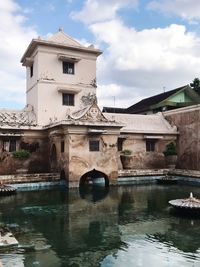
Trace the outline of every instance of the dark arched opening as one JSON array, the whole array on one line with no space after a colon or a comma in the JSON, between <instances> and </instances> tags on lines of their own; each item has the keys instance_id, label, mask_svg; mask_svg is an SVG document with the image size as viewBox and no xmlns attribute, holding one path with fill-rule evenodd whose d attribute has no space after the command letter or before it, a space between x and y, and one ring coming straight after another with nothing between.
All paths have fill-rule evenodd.
<instances>
[{"instance_id":1,"label":"dark arched opening","mask_svg":"<svg viewBox=\"0 0 200 267\"><path fill-rule=\"evenodd\" d=\"M89 201L95 202L99 201L103 199L108 195L109 191L109 180L107 176L103 173L94 169L91 171L86 173L82 176L80 180L80 184L79 189L80 197Z\"/></svg>"},{"instance_id":2,"label":"dark arched opening","mask_svg":"<svg viewBox=\"0 0 200 267\"><path fill-rule=\"evenodd\" d=\"M53 144L51 150L50 156L51 166L52 171L56 170L57 166L57 153L55 144Z\"/></svg>"},{"instance_id":3,"label":"dark arched opening","mask_svg":"<svg viewBox=\"0 0 200 267\"><path fill-rule=\"evenodd\" d=\"M94 169L93 170L86 173L80 178L80 186L88 185L101 186L108 187L109 185L109 180L107 175L102 172L98 171Z\"/></svg>"}]
</instances>

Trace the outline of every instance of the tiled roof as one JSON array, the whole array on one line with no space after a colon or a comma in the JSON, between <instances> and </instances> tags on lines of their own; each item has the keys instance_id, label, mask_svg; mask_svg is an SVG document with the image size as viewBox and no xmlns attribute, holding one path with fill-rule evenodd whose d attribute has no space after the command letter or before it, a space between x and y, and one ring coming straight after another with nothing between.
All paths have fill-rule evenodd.
<instances>
[{"instance_id":1,"label":"tiled roof","mask_svg":"<svg viewBox=\"0 0 200 267\"><path fill-rule=\"evenodd\" d=\"M162 113L159 113L151 115L147 115L129 114L124 114L108 113L104 113L104 116L109 120L113 120L118 123L119 123L125 126L121 129L121 132L138 133L144 133L165 134L174 134L178 133L176 128L171 126L163 116Z\"/></svg>"},{"instance_id":2,"label":"tiled roof","mask_svg":"<svg viewBox=\"0 0 200 267\"><path fill-rule=\"evenodd\" d=\"M109 107L103 107L102 112L105 113L103 112L114 113L126 113L126 109L125 108L121 108Z\"/></svg>"},{"instance_id":3,"label":"tiled roof","mask_svg":"<svg viewBox=\"0 0 200 267\"><path fill-rule=\"evenodd\" d=\"M162 101L166 99L172 95L185 88L187 88L187 86L184 86L177 88L173 90L168 91L154 96L144 99L137 103L133 105L126 109L126 113L139 113L144 112L150 110L151 110L150 106L157 104Z\"/></svg>"},{"instance_id":4,"label":"tiled roof","mask_svg":"<svg viewBox=\"0 0 200 267\"><path fill-rule=\"evenodd\" d=\"M18 128L23 127L36 126L36 117L33 111L31 110L23 109L25 110L14 110L0 109L0 127L3 128Z\"/></svg>"}]
</instances>

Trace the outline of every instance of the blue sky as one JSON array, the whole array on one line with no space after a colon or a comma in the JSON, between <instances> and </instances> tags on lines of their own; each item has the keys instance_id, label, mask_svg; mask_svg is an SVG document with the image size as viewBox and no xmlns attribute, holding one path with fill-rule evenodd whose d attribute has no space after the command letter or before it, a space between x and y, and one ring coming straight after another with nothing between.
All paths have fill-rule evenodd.
<instances>
[{"instance_id":1,"label":"blue sky","mask_svg":"<svg viewBox=\"0 0 200 267\"><path fill-rule=\"evenodd\" d=\"M21 0L5 0L0 2L0 16L1 20L0 27L0 73L1 77L0 86L0 107L7 108L23 108L25 104L25 68L21 66L20 59L31 39L40 36L44 38L56 32L59 27L63 27L65 32L84 44L92 43L104 51L97 63L97 77L98 87L97 92L100 106L114 106L114 100L117 107L126 107L146 97L163 92L163 88L170 90L189 83L196 77L200 77L200 0L194 0L101 0L37 0L33 1Z\"/></svg>"}]
</instances>

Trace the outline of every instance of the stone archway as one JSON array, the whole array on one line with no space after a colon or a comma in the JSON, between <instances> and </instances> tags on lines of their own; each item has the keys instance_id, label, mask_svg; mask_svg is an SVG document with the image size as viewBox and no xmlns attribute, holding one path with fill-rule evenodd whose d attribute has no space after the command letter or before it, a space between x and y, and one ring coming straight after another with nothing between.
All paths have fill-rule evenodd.
<instances>
[{"instance_id":1,"label":"stone archway","mask_svg":"<svg viewBox=\"0 0 200 267\"><path fill-rule=\"evenodd\" d=\"M108 176L104 173L95 169L94 169L90 171L85 173L85 174L81 176L79 184L80 186L92 184L90 185L101 185L107 187L109 186L109 181Z\"/></svg>"}]
</instances>

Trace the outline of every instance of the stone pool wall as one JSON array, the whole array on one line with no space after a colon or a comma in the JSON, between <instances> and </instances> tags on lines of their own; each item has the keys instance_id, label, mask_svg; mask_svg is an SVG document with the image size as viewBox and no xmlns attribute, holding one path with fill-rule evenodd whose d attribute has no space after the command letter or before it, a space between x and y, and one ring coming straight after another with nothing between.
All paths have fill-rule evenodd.
<instances>
[{"instance_id":1,"label":"stone pool wall","mask_svg":"<svg viewBox=\"0 0 200 267\"><path fill-rule=\"evenodd\" d=\"M46 182L50 182L59 181L60 179L60 174L58 173L39 173L35 174L21 174L5 175L1 175L0 178L0 183L5 184L12 184L21 183L19 184L25 183L29 183Z\"/></svg>"},{"instance_id":2,"label":"stone pool wall","mask_svg":"<svg viewBox=\"0 0 200 267\"><path fill-rule=\"evenodd\" d=\"M199 162L200 158L200 105L196 105L190 107L177 109L175 110L164 112L165 118L169 121L171 125L177 126L179 133L178 140L177 138L178 161L176 167L180 169L196 170L200 170L200 166Z\"/></svg>"}]
</instances>

